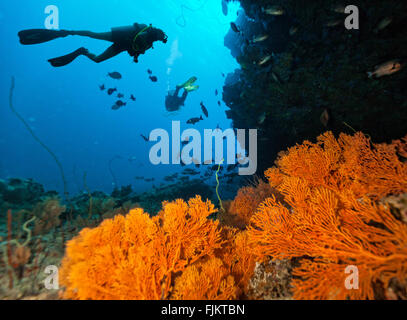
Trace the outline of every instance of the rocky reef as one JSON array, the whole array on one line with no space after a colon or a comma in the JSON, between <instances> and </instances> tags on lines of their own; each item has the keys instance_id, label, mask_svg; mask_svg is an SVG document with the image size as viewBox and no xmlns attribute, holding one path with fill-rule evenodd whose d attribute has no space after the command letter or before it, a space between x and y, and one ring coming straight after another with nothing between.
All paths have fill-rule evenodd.
<instances>
[{"instance_id":1,"label":"rocky reef","mask_svg":"<svg viewBox=\"0 0 407 320\"><path fill-rule=\"evenodd\" d=\"M225 113L233 122L234 128L257 128L259 132L259 149L263 151L259 158L259 170L265 169L276 156L277 152L306 139L311 140L328 129L334 133L362 131L378 142L387 142L402 137L405 133L407 117L407 73L405 67L407 52L407 29L404 22L407 3L402 1L394 1L390 4L379 0L367 1L356 0L351 3L359 8L359 29L346 30L344 22L348 15L343 12L347 4L340 1L322 0L310 1L288 0L240 0L242 8L235 23L238 31L231 29L224 41L242 68L229 76L224 87L223 99L230 109ZM400 63L401 69L384 77L369 78L367 72L375 72L375 67L390 61Z\"/></svg>"},{"instance_id":2,"label":"rocky reef","mask_svg":"<svg viewBox=\"0 0 407 320\"><path fill-rule=\"evenodd\" d=\"M105 220L121 215L125 215L135 208L144 208L154 216L161 210L163 201L179 199L189 199L200 193L204 199L213 199L214 194L213 187L208 185L197 179L185 181L181 184L177 183L155 187L150 192L138 193L134 192L131 186L123 186L114 190L110 195L100 191L87 191L68 198L61 198L56 191L46 191L42 185L30 179L11 178L7 180L0 180L0 272L1 276L0 287L0 299L59 299L58 292L45 289L43 283L46 276L44 271L47 266L59 265L65 251L66 242L77 235L83 229L96 227Z\"/></svg>"}]
</instances>

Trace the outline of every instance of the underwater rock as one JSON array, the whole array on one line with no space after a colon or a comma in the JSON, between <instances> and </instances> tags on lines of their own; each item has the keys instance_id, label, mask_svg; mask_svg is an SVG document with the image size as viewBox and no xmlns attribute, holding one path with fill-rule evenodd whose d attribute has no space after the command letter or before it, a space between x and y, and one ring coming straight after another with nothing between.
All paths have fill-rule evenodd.
<instances>
[{"instance_id":1,"label":"underwater rock","mask_svg":"<svg viewBox=\"0 0 407 320\"><path fill-rule=\"evenodd\" d=\"M3 200L10 203L14 204L18 204L22 203L35 201L44 195L44 190L43 186L37 183L30 179L21 179L13 178L8 180L4 191L4 183L3 186Z\"/></svg>"},{"instance_id":2,"label":"underwater rock","mask_svg":"<svg viewBox=\"0 0 407 320\"><path fill-rule=\"evenodd\" d=\"M151 214L158 213L161 209L161 205L163 201L172 201L176 199L182 199L187 200L196 195L200 195L204 199L212 199L214 195L214 188L204 183L199 179L195 179L191 180L186 179L181 183L176 183L155 188L150 192L146 192L140 195L139 195L138 199L140 206Z\"/></svg>"},{"instance_id":3,"label":"underwater rock","mask_svg":"<svg viewBox=\"0 0 407 320\"><path fill-rule=\"evenodd\" d=\"M7 189L7 185L6 181L5 181L1 179L0 180L0 197Z\"/></svg>"},{"instance_id":4,"label":"underwater rock","mask_svg":"<svg viewBox=\"0 0 407 320\"><path fill-rule=\"evenodd\" d=\"M270 260L270 261L261 263L257 262L255 267L254 274L250 280L248 291L248 298L255 300L292 300L292 293L290 292L290 288L292 264L289 260Z\"/></svg>"},{"instance_id":5,"label":"underwater rock","mask_svg":"<svg viewBox=\"0 0 407 320\"><path fill-rule=\"evenodd\" d=\"M328 129L335 133L361 131L368 133L377 142L387 142L404 136L407 119L406 96L407 68L398 70L378 79L369 79L367 73L374 71L375 67L387 61L401 61L407 57L407 29L403 27L407 2L398 2L391 6L382 1L372 0L367 8L363 1L353 3L360 7L361 30L347 30L342 23L334 27L326 27L327 22L344 18L344 14L331 9L337 2L328 0L316 0L305 5L295 0L275 0L272 5L282 6L285 14L281 16L267 15L265 2L250 0L239 0L246 15L237 18L236 23L242 35L231 32L225 37L225 43L231 50L241 68L239 79L233 84L225 84L224 101L230 109L225 111L227 118L232 119L234 128L257 128L259 132L259 149L264 150L258 160L258 171L267 169L269 159L274 159L279 151L307 139L311 139ZM320 121L321 113L328 108L330 112L330 120L326 128ZM388 16L392 21L377 33L377 28ZM264 122L254 121L264 114L268 115ZM259 67L258 62L264 60L268 61ZM260 37L263 41L249 41Z\"/></svg>"}]
</instances>

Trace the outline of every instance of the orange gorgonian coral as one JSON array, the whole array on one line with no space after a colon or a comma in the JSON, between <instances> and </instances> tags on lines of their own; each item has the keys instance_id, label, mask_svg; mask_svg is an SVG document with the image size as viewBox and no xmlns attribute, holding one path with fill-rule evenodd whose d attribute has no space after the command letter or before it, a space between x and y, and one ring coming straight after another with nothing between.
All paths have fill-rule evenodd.
<instances>
[{"instance_id":1,"label":"orange gorgonian coral","mask_svg":"<svg viewBox=\"0 0 407 320\"><path fill-rule=\"evenodd\" d=\"M120 215L104 221L99 227L92 229L85 229L75 238L68 243L60 272L60 283L66 288L63 297L73 299L166 299L171 298L173 284L181 282L185 278L192 279L190 283L200 283L196 278L196 268L203 268L206 275L214 276L209 264L218 264L218 260L209 260L215 257L214 252L222 247L221 232L218 222L206 218L216 211L211 201L203 202L198 195L187 203L182 200L164 203L162 211L155 217L151 218L141 209L135 209L125 216ZM223 300L233 298L236 291L230 278L219 274L220 296ZM217 294L212 287L204 286L192 297L190 292L177 289L176 296L184 297L214 298ZM180 280L174 281L183 271L187 272Z\"/></svg>"},{"instance_id":2,"label":"orange gorgonian coral","mask_svg":"<svg viewBox=\"0 0 407 320\"><path fill-rule=\"evenodd\" d=\"M261 259L270 256L276 259L302 257L301 266L294 269L293 273L294 299L375 299L373 286L381 286L384 290L388 288L391 279L396 278L404 284L407 277L407 225L394 217L388 208L376 201L389 194L399 194L407 191L407 164L399 159L397 152L405 149L401 141L391 144L374 144L360 132L352 136L341 134L337 141L331 132L318 137L318 142L314 144L307 141L282 153L276 162L277 166L265 172L271 186L275 188L282 194L287 205L280 204L273 196L261 204L257 212L251 219L251 225L248 229L250 242L257 257ZM359 289L350 289L345 286L345 280L349 276L345 271L348 266L357 266L359 278Z\"/></svg>"},{"instance_id":3,"label":"orange gorgonian coral","mask_svg":"<svg viewBox=\"0 0 407 320\"><path fill-rule=\"evenodd\" d=\"M230 204L227 208L227 212L220 214L221 221L222 223L243 229L248 225L251 218L254 213L259 205L267 198L273 195L273 189L265 181L259 180L252 184L254 185L244 187L239 190L234 200Z\"/></svg>"}]
</instances>

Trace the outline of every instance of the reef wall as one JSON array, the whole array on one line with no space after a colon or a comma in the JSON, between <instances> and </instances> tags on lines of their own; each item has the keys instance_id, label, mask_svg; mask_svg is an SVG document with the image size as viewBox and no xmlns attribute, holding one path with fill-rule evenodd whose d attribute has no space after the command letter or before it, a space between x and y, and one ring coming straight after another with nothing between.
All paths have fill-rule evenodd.
<instances>
[{"instance_id":1,"label":"reef wall","mask_svg":"<svg viewBox=\"0 0 407 320\"><path fill-rule=\"evenodd\" d=\"M257 128L259 132L259 149L264 151L259 157L259 173L270 164L270 159L275 159L277 152L306 139L312 140L327 129L335 133L361 131L369 135L377 142L386 142L405 136L407 117L407 72L403 69L407 54L407 29L403 20L407 7L407 3L402 1L352 1L359 8L359 30L348 30L343 23L348 15L343 12L347 3L325 0L308 1L292 0L239 0L243 9L239 14L235 23L236 29L232 27L224 42L242 67L225 82L223 98L230 110L226 111L228 118L232 119L234 128ZM369 78L367 72L375 71L375 67L390 61L400 63L398 72L378 78Z\"/></svg>"}]
</instances>

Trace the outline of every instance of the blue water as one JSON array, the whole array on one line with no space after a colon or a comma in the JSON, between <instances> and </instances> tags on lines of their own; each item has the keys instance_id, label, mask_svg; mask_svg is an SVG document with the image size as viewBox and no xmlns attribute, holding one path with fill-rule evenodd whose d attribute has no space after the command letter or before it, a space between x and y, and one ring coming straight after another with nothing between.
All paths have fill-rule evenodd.
<instances>
[{"instance_id":1,"label":"blue water","mask_svg":"<svg viewBox=\"0 0 407 320\"><path fill-rule=\"evenodd\" d=\"M89 0L21 1L2 0L0 4L0 35L2 42L0 57L0 90L1 94L0 119L0 178L14 177L31 178L41 183L49 190L63 191L63 184L55 161L31 136L23 125L10 110L8 103L11 76L15 77L14 107L26 120L34 132L59 158L65 171L70 194L83 190L83 176L86 171L87 183L90 189L110 192L113 188L113 179L109 169L109 160L119 185L133 185L134 190L141 191L151 189L151 183L134 180L135 175L159 180L168 174L181 170L180 166L170 165L152 166L148 157L151 146L141 138L140 134L148 135L151 130L158 128L170 130L172 121L181 120L181 131L191 126L185 123L189 118L201 115L200 101L204 101L210 116L193 127L201 130L205 128L214 129L219 124L224 130L231 125L225 115L226 105L218 106L217 101L221 100L222 90L225 78L221 77L239 67L224 44L224 37L230 28L230 22L235 20L238 8L235 3L230 3L228 16L222 15L221 0L162 0L158 1L120 0L103 1ZM135 22L149 24L164 30L169 37L167 44L156 43L154 49L141 56L137 65L126 52L108 61L97 64L84 57L80 57L68 66L54 69L46 60L69 53L82 46L97 54L102 53L111 43L77 36L60 39L33 46L24 46L19 43L17 34L21 29L44 28L45 17L44 8L51 3L59 8L59 29L77 30L110 31L111 27L131 25ZM168 90L185 81L192 76L197 76L200 89L190 94L184 107L174 115L165 111L164 100ZM128 105L117 111L110 109L117 99L98 89L102 83L108 88L115 87L124 95L135 94L137 102L127 101ZM107 77L107 72L118 71L123 75L123 79L118 81ZM149 80L146 69L151 69L159 81L155 84ZM220 92L217 98L214 93L216 89Z\"/></svg>"}]
</instances>

